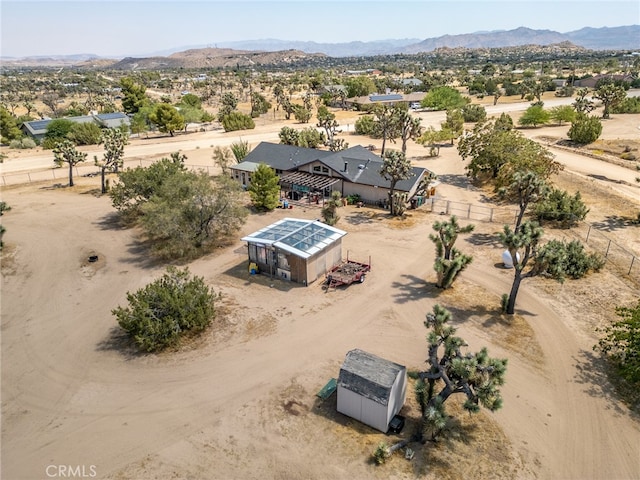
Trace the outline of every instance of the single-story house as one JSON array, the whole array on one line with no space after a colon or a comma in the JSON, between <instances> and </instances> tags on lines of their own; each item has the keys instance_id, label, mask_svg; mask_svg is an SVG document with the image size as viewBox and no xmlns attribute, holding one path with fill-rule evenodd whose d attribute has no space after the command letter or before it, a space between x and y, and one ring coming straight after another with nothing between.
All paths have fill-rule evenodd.
<instances>
[{"instance_id":1,"label":"single-story house","mask_svg":"<svg viewBox=\"0 0 640 480\"><path fill-rule=\"evenodd\" d=\"M248 255L250 264L255 264L258 271L285 280L300 283L307 285L322 277L333 267L342 261L342 238L346 232L316 220L285 218L242 238L248 245Z\"/></svg>"},{"instance_id":2,"label":"single-story house","mask_svg":"<svg viewBox=\"0 0 640 480\"><path fill-rule=\"evenodd\" d=\"M354 349L348 352L340 371L337 383L337 411L357 420L378 430L386 433L391 420L402 408L406 399L407 376L406 367L358 349Z\"/></svg>"},{"instance_id":3,"label":"single-story house","mask_svg":"<svg viewBox=\"0 0 640 480\"><path fill-rule=\"evenodd\" d=\"M63 117L67 120L77 123L95 123L101 128L118 128L123 124L130 127L130 119L125 113L119 112L112 113L107 113L70 117ZM47 131L47 127L53 119L44 119L25 122L22 124L21 128L24 133L39 141L43 139Z\"/></svg>"},{"instance_id":4,"label":"single-story house","mask_svg":"<svg viewBox=\"0 0 640 480\"><path fill-rule=\"evenodd\" d=\"M339 191L342 197L358 195L363 202L374 205L387 204L390 182L380 175L383 159L365 147L355 146L338 152L334 152L266 142L261 142L243 161L230 167L232 177L246 187L250 186L251 174L261 163L272 167L280 178L281 187L291 199L298 200L304 197L311 198L322 198L330 196L332 191ZM420 167L413 167L413 176L396 184L396 191L406 193L409 199L420 194L418 190L424 177L429 173L427 169Z\"/></svg>"},{"instance_id":5,"label":"single-story house","mask_svg":"<svg viewBox=\"0 0 640 480\"><path fill-rule=\"evenodd\" d=\"M353 97L346 99L346 105L351 107L358 106L369 106L377 104L388 104L392 105L398 103L404 103L409 104L422 101L426 97L426 92L413 92L408 94L398 93L372 94L367 96Z\"/></svg>"},{"instance_id":6,"label":"single-story house","mask_svg":"<svg viewBox=\"0 0 640 480\"><path fill-rule=\"evenodd\" d=\"M595 88L596 84L601 80L623 81L631 83L633 81L633 77L631 75L613 74L600 74L594 76L576 80L574 81L573 86L577 88Z\"/></svg>"}]
</instances>

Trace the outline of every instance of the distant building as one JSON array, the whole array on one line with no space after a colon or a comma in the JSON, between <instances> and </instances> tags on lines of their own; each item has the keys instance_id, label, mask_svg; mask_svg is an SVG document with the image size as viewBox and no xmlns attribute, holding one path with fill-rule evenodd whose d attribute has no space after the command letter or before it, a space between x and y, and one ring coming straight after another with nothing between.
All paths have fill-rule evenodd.
<instances>
[{"instance_id":1,"label":"distant building","mask_svg":"<svg viewBox=\"0 0 640 480\"><path fill-rule=\"evenodd\" d=\"M601 74L596 76L580 79L574 81L573 86L583 88L595 88L595 87L599 80L608 79L615 81L623 81L631 83L635 79L630 75L618 75Z\"/></svg>"},{"instance_id":2,"label":"distant building","mask_svg":"<svg viewBox=\"0 0 640 480\"><path fill-rule=\"evenodd\" d=\"M406 367L358 349L354 349L348 352L340 371L337 383L337 411L342 413L382 432L387 432L391 420L402 408L406 399L406 392L407 380Z\"/></svg>"},{"instance_id":3,"label":"distant building","mask_svg":"<svg viewBox=\"0 0 640 480\"><path fill-rule=\"evenodd\" d=\"M106 113L89 115L72 117L63 117L67 120L77 123L95 123L101 128L118 128L123 124L130 128L130 120L128 116L121 112L115 112L113 113ZM38 141L42 140L46 134L48 125L54 119L44 119L25 122L21 125L21 130L26 134Z\"/></svg>"},{"instance_id":4,"label":"distant building","mask_svg":"<svg viewBox=\"0 0 640 480\"><path fill-rule=\"evenodd\" d=\"M346 105L351 107L372 105L377 104L389 104L391 105L401 103L409 104L415 102L421 102L427 94L423 92L414 92L407 94L396 93L372 94L367 96L353 97L346 99Z\"/></svg>"}]
</instances>

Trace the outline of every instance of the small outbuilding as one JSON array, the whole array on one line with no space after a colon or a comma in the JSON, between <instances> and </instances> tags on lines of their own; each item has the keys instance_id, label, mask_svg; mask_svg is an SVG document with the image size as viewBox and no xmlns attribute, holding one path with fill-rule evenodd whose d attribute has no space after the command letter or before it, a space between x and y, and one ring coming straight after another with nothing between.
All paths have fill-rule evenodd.
<instances>
[{"instance_id":1,"label":"small outbuilding","mask_svg":"<svg viewBox=\"0 0 640 480\"><path fill-rule=\"evenodd\" d=\"M406 367L358 349L354 349L348 352L339 374L337 385L337 411L383 432L387 432L391 420L402 408L406 399L406 392L407 380Z\"/></svg>"},{"instance_id":2,"label":"small outbuilding","mask_svg":"<svg viewBox=\"0 0 640 480\"><path fill-rule=\"evenodd\" d=\"M300 283L307 285L322 277L333 267L342 261L342 238L346 232L316 220L285 218L242 238L248 245L249 261L257 266L258 271L281 279Z\"/></svg>"}]
</instances>

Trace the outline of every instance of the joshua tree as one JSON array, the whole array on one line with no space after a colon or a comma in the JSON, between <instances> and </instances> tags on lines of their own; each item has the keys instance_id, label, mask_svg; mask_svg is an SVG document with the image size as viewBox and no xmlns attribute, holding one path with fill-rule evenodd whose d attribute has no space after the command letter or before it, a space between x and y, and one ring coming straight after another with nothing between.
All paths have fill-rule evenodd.
<instances>
[{"instance_id":1,"label":"joshua tree","mask_svg":"<svg viewBox=\"0 0 640 480\"><path fill-rule=\"evenodd\" d=\"M452 216L448 222L435 222L432 227L438 234L436 235L432 234L428 237L436 244L436 258L434 266L437 276L436 287L444 289L450 288L456 278L472 261L472 256L464 254L453 246L454 245L460 233L468 233L474 230L475 225L469 225L462 227L458 224L456 216Z\"/></svg>"}]
</instances>

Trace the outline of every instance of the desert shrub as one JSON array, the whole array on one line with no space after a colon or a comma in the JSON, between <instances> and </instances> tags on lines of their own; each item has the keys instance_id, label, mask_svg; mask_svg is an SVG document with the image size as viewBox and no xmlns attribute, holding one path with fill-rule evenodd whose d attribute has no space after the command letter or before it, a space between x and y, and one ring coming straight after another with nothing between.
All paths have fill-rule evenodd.
<instances>
[{"instance_id":1,"label":"desert shrub","mask_svg":"<svg viewBox=\"0 0 640 480\"><path fill-rule=\"evenodd\" d=\"M534 215L540 224L544 220L557 222L563 227L568 228L585 219L589 210L582 200L579 192L572 196L569 195L567 191L556 189L552 189L548 196L543 200L537 203L534 210Z\"/></svg>"},{"instance_id":2,"label":"desert shrub","mask_svg":"<svg viewBox=\"0 0 640 480\"><path fill-rule=\"evenodd\" d=\"M32 138L28 137L25 137L21 139L15 139L10 142L10 148L13 149L31 149L36 147L36 143Z\"/></svg>"},{"instance_id":3,"label":"desert shrub","mask_svg":"<svg viewBox=\"0 0 640 480\"><path fill-rule=\"evenodd\" d=\"M319 131L313 127L308 127L299 131L298 146L309 148L317 148L324 145L325 139L324 133Z\"/></svg>"},{"instance_id":4,"label":"desert shrub","mask_svg":"<svg viewBox=\"0 0 640 480\"><path fill-rule=\"evenodd\" d=\"M591 271L599 271L604 265L605 261L601 256L595 253L589 253L585 252L584 247L579 241L575 240L568 243L558 240L552 240L547 243L539 250L536 261L540 264L541 273L547 273L546 267L553 266L554 271L562 271L562 278L567 277L574 279L578 279L584 277Z\"/></svg>"},{"instance_id":5,"label":"desert shrub","mask_svg":"<svg viewBox=\"0 0 640 480\"><path fill-rule=\"evenodd\" d=\"M467 104L462 108L462 112L463 116L465 122L477 122L484 121L487 115L485 107L481 105L471 104Z\"/></svg>"},{"instance_id":6,"label":"desert shrub","mask_svg":"<svg viewBox=\"0 0 640 480\"><path fill-rule=\"evenodd\" d=\"M77 145L96 145L100 143L101 137L101 130L99 126L94 123L75 123L67 136L70 139Z\"/></svg>"},{"instance_id":7,"label":"desert shrub","mask_svg":"<svg viewBox=\"0 0 640 480\"><path fill-rule=\"evenodd\" d=\"M640 385L640 299L635 306L627 307L616 307L616 313L621 319L600 330L605 335L594 348L602 352L613 363L617 370L619 375L629 382L634 383L636 393Z\"/></svg>"},{"instance_id":8,"label":"desert shrub","mask_svg":"<svg viewBox=\"0 0 640 480\"><path fill-rule=\"evenodd\" d=\"M237 111L233 111L222 118L222 123L223 127L226 132L250 129L255 129L255 123L251 116L242 113Z\"/></svg>"},{"instance_id":9,"label":"desert shrub","mask_svg":"<svg viewBox=\"0 0 640 480\"><path fill-rule=\"evenodd\" d=\"M187 268L180 270L170 265L162 277L134 293L127 293L128 307L118 307L112 311L121 327L130 334L141 349L148 352L155 352L176 344L182 335L188 332L202 332L211 322L215 315L214 301L219 297L205 283L202 277L191 277Z\"/></svg>"},{"instance_id":10,"label":"desert shrub","mask_svg":"<svg viewBox=\"0 0 640 480\"><path fill-rule=\"evenodd\" d=\"M373 457L377 465L380 465L384 464L389 456L387 443L381 441L377 446L373 453Z\"/></svg>"},{"instance_id":11,"label":"desert shrub","mask_svg":"<svg viewBox=\"0 0 640 480\"><path fill-rule=\"evenodd\" d=\"M376 131L376 126L375 121L373 116L369 115L364 115L356 120L355 125L355 132L357 135L374 136Z\"/></svg>"},{"instance_id":12,"label":"desert shrub","mask_svg":"<svg viewBox=\"0 0 640 480\"><path fill-rule=\"evenodd\" d=\"M598 139L602 132L602 124L599 118L595 116L588 116L583 114L579 116L575 122L573 123L568 132L568 137L574 142L582 144L588 144L593 142Z\"/></svg>"},{"instance_id":13,"label":"desert shrub","mask_svg":"<svg viewBox=\"0 0 640 480\"><path fill-rule=\"evenodd\" d=\"M627 97L620 102L616 104L611 106L611 113L624 114L633 114L640 113L640 97Z\"/></svg>"},{"instance_id":14,"label":"desert shrub","mask_svg":"<svg viewBox=\"0 0 640 480\"><path fill-rule=\"evenodd\" d=\"M56 144L64 140L69 139L69 135L72 131L75 124L73 121L62 118L52 120L47 126L47 130L41 145L46 149L51 149L55 148Z\"/></svg>"}]
</instances>

